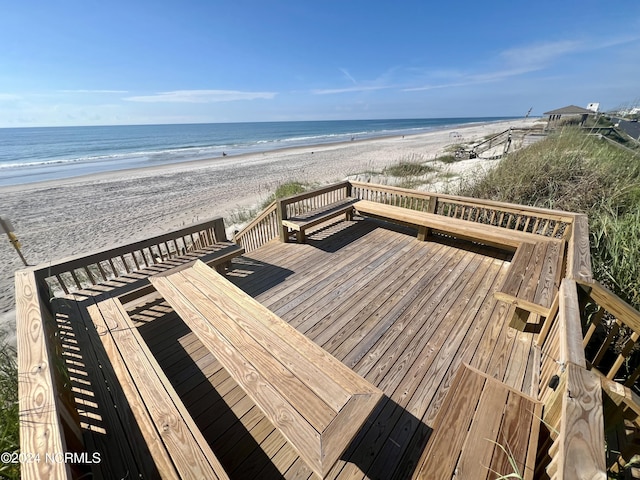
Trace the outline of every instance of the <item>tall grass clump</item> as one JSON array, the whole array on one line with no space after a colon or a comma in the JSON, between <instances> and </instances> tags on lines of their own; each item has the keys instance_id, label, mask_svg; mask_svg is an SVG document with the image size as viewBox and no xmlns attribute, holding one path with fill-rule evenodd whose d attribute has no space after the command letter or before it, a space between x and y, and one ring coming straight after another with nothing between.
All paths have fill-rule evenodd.
<instances>
[{"instance_id":1,"label":"tall grass clump","mask_svg":"<svg viewBox=\"0 0 640 480\"><path fill-rule=\"evenodd\" d=\"M0 452L9 452L11 453L19 451L19 418L18 395L18 378L15 349L6 343L4 334L0 332ZM0 478L13 479L20 479L20 474L19 465L0 463Z\"/></svg>"},{"instance_id":2,"label":"tall grass clump","mask_svg":"<svg viewBox=\"0 0 640 480\"><path fill-rule=\"evenodd\" d=\"M425 175L437 171L437 170L434 166L426 164L426 160L419 154L411 154L404 157L393 164L386 167L383 171L383 173L390 176L403 178L410 177L416 177Z\"/></svg>"},{"instance_id":3,"label":"tall grass clump","mask_svg":"<svg viewBox=\"0 0 640 480\"><path fill-rule=\"evenodd\" d=\"M262 209L266 208L270 203L277 199L283 198L294 195L302 193L310 189L310 186L296 181L290 181L278 185L274 193L269 196L262 204Z\"/></svg>"},{"instance_id":4,"label":"tall grass clump","mask_svg":"<svg viewBox=\"0 0 640 480\"><path fill-rule=\"evenodd\" d=\"M640 308L640 154L619 148L593 136L588 136L577 130L566 130L562 133L555 135L508 156L484 177L463 184L458 192L462 195L588 214L591 234L591 248L594 276L635 307Z\"/></svg>"}]
</instances>

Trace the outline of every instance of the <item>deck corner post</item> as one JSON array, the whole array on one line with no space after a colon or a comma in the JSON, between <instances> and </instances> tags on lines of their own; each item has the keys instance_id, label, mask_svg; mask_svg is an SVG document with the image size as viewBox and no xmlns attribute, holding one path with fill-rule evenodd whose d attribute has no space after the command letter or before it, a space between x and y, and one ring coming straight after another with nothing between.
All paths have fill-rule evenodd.
<instances>
[{"instance_id":1,"label":"deck corner post","mask_svg":"<svg viewBox=\"0 0 640 480\"><path fill-rule=\"evenodd\" d=\"M226 231L223 217L218 217L214 219L213 231L216 243L227 242L228 240L226 235Z\"/></svg>"},{"instance_id":2,"label":"deck corner post","mask_svg":"<svg viewBox=\"0 0 640 480\"><path fill-rule=\"evenodd\" d=\"M279 230L280 241L287 244L288 238L288 228L283 224L283 220L287 219L286 205L284 203L282 199L277 200L276 207L277 215L277 219Z\"/></svg>"},{"instance_id":3,"label":"deck corner post","mask_svg":"<svg viewBox=\"0 0 640 480\"><path fill-rule=\"evenodd\" d=\"M352 196L353 187L351 182L347 180L346 185L346 196L347 198Z\"/></svg>"}]
</instances>

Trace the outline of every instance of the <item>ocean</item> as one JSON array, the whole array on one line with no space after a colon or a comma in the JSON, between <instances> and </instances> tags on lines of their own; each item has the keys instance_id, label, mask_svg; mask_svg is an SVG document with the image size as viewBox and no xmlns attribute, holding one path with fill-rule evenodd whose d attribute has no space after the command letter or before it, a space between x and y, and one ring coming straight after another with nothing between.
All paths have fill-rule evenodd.
<instances>
[{"instance_id":1,"label":"ocean","mask_svg":"<svg viewBox=\"0 0 640 480\"><path fill-rule=\"evenodd\" d=\"M48 180L57 180L95 173L213 158L299 146L308 146L359 139L420 133L435 129L475 123L503 120L513 117L488 117L484 118L457 118L274 122L154 125L65 127L9 128L0 129L0 186L18 185Z\"/></svg>"}]
</instances>

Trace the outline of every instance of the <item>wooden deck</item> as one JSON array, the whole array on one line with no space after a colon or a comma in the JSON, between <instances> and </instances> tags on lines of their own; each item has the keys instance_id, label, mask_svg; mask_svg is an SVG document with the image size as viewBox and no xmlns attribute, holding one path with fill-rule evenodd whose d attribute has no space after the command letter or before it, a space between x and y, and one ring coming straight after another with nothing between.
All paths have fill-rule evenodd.
<instances>
[{"instance_id":1,"label":"wooden deck","mask_svg":"<svg viewBox=\"0 0 640 480\"><path fill-rule=\"evenodd\" d=\"M528 394L533 374L533 335L507 327L515 307L496 300L492 294L503 284L511 256L500 251L436 237L424 243L415 239L415 231L373 220L357 219L351 222L343 221L309 236L307 244L269 243L251 253L235 259L227 278L384 392L385 396L327 478L407 478L412 474L429 437L433 423L459 365L468 364ZM218 458L231 478L311 478L313 473L188 328L160 297L149 295L125 307Z\"/></svg>"}]
</instances>

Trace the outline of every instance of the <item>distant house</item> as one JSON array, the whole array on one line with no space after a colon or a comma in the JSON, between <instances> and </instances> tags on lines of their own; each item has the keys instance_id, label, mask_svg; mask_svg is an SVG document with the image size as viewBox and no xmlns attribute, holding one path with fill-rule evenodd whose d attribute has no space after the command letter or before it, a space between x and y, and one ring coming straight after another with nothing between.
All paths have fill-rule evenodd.
<instances>
[{"instance_id":1,"label":"distant house","mask_svg":"<svg viewBox=\"0 0 640 480\"><path fill-rule=\"evenodd\" d=\"M574 120L581 125L583 125L589 115L594 115L595 113L593 110L587 109L573 105L571 105L543 113L548 116L548 127L554 127L559 123L561 118L572 120ZM599 108L599 104L596 104Z\"/></svg>"},{"instance_id":2,"label":"distant house","mask_svg":"<svg viewBox=\"0 0 640 480\"><path fill-rule=\"evenodd\" d=\"M599 103L595 102L594 103L590 103L587 105L587 109L595 113L598 113L600 105Z\"/></svg>"}]
</instances>

